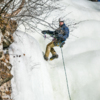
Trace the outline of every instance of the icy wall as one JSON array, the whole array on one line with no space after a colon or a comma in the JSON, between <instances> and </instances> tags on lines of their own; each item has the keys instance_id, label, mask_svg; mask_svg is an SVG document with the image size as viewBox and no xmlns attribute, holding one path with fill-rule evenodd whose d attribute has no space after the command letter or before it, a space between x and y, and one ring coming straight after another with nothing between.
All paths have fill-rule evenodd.
<instances>
[{"instance_id":1,"label":"icy wall","mask_svg":"<svg viewBox=\"0 0 100 100\"><path fill-rule=\"evenodd\" d=\"M100 8L98 3L93 3L89 1L85 0L62 0L61 2L63 6L69 5L61 14L61 11L52 13L47 20L48 22L53 20L52 19L60 13L61 16L68 14L66 13L72 12L72 13L68 15L65 19L71 18L69 20L82 21L74 30L74 31L70 33L72 34L78 37L79 38L76 38L71 35L70 36L63 48L64 57L65 61L67 76L68 74L69 87L71 95L72 100L100 100L100 69L100 27L99 29L100 23ZM49 40L44 40L42 36L31 34L35 37L33 38L31 37L25 33L23 33L19 31L18 31L14 34L15 42L11 45L10 49L10 53L14 55L12 56L11 57L11 62L13 66L12 74L14 75L12 82L13 91L12 96L13 100L48 100L46 99L53 100L69 100L67 88L62 60L61 52L60 48L55 48L55 49L59 55L58 59L51 62L47 62L43 60L42 54L42 50L40 49L40 45L44 52L46 44L50 42ZM38 44L34 38L38 40L39 42ZM44 27L42 27L40 28L44 29L48 29Z\"/></svg>"}]
</instances>

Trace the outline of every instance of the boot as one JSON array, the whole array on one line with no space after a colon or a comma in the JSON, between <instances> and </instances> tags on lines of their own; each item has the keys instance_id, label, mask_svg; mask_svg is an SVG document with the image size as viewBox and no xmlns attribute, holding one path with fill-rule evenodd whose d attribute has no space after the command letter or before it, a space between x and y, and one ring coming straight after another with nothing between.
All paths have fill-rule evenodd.
<instances>
[{"instance_id":1,"label":"boot","mask_svg":"<svg viewBox=\"0 0 100 100\"><path fill-rule=\"evenodd\" d=\"M52 55L52 58L51 56L50 60L54 60L54 59L58 58L58 54L54 54L56 55Z\"/></svg>"},{"instance_id":2,"label":"boot","mask_svg":"<svg viewBox=\"0 0 100 100\"><path fill-rule=\"evenodd\" d=\"M47 62L48 60L48 56L47 58L44 54L44 58Z\"/></svg>"}]
</instances>

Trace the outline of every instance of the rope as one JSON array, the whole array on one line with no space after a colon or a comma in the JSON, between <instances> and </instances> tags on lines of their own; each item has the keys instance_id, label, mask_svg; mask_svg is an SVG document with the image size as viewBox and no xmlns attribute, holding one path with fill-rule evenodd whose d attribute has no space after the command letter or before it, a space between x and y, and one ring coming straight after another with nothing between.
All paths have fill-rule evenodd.
<instances>
[{"instance_id":1,"label":"rope","mask_svg":"<svg viewBox=\"0 0 100 100\"><path fill-rule=\"evenodd\" d=\"M69 100L71 100L71 97L69 89L68 81L67 76L65 64L63 54L62 47L61 49L62 59L64 68L66 80L68 92L69 98Z\"/></svg>"}]
</instances>

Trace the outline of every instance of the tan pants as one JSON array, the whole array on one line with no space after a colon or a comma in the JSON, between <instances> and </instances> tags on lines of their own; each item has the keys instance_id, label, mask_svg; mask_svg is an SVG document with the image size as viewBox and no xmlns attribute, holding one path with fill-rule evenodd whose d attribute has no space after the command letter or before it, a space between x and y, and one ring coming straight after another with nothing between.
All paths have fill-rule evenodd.
<instances>
[{"instance_id":1,"label":"tan pants","mask_svg":"<svg viewBox=\"0 0 100 100\"><path fill-rule=\"evenodd\" d=\"M55 47L53 40L52 42L51 42L47 45L45 53L45 57L49 57L50 51L52 54L53 55L57 54L56 53L53 47Z\"/></svg>"}]
</instances>

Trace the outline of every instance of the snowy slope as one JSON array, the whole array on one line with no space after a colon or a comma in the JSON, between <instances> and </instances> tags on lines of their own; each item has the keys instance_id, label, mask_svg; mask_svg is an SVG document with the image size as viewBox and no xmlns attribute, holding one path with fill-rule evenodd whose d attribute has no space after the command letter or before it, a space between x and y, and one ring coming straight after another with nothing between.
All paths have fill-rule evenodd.
<instances>
[{"instance_id":1,"label":"snowy slope","mask_svg":"<svg viewBox=\"0 0 100 100\"><path fill-rule=\"evenodd\" d=\"M71 35L70 36L63 48L64 58L65 59L66 71L68 75L69 86L72 99L73 100L100 100L100 47L100 27L99 29L100 23L100 6L98 6L100 3L93 3L89 1L85 0L63 0L59 2L64 6L67 6L65 10L63 11L53 12L55 13L51 14L47 21L50 22L56 17L58 18L67 14L70 12L73 12L64 18L77 21L82 21L74 30L74 31L70 33L76 36L80 38L76 38ZM12 81L13 92L12 96L14 100L48 100L46 99L53 100L69 100L68 95L65 77L63 65L62 61L62 57L60 48L55 48L55 49L59 55L58 59L51 62L47 62L43 60L41 47L44 52L46 45L46 44L50 42L50 40L44 40L38 33L34 34L32 33L33 38L28 35L25 33L18 31L14 34L15 41L11 46L9 50L10 54L17 54L22 56L20 57L15 57L15 58L11 55L11 62L13 66L12 75L13 73L14 77ZM42 29L46 29L48 28L42 27L38 27ZM39 41L39 44L35 41Z\"/></svg>"},{"instance_id":2,"label":"snowy slope","mask_svg":"<svg viewBox=\"0 0 100 100\"><path fill-rule=\"evenodd\" d=\"M43 59L41 50L38 43L30 36L25 33L21 32L22 31L18 31L14 34L14 38L15 42L11 45L9 50L10 54L12 54L10 58L12 66L13 66L12 73L14 76L13 80L12 81L12 89L13 91L12 96L13 100L46 100L54 100L53 97L52 91L52 87L48 72L46 66L45 62L44 64L44 59ZM21 57L18 56L22 55L21 56Z\"/></svg>"}]
</instances>

